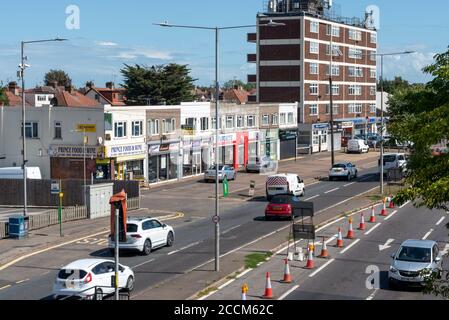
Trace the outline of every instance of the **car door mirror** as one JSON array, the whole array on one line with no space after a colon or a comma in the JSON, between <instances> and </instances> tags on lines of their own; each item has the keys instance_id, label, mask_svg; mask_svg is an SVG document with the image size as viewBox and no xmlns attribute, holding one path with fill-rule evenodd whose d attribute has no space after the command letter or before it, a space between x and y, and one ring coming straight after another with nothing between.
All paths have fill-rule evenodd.
<instances>
[{"instance_id":1,"label":"car door mirror","mask_svg":"<svg viewBox=\"0 0 449 320\"><path fill-rule=\"evenodd\" d=\"M166 224L162 224L162 226L164 229L168 226Z\"/></svg>"},{"instance_id":2,"label":"car door mirror","mask_svg":"<svg viewBox=\"0 0 449 320\"><path fill-rule=\"evenodd\" d=\"M435 258L435 262L438 263L443 259L439 256Z\"/></svg>"},{"instance_id":3,"label":"car door mirror","mask_svg":"<svg viewBox=\"0 0 449 320\"><path fill-rule=\"evenodd\" d=\"M397 253L394 252L393 253L392 252L390 256L393 260L395 258L395 254Z\"/></svg>"}]
</instances>

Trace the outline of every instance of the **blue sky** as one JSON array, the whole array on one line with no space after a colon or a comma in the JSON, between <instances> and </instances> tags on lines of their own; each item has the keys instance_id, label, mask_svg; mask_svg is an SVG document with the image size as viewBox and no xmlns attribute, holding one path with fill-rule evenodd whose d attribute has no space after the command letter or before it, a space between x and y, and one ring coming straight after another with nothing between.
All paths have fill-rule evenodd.
<instances>
[{"instance_id":1,"label":"blue sky","mask_svg":"<svg viewBox=\"0 0 449 320\"><path fill-rule=\"evenodd\" d=\"M50 69L63 69L70 74L76 86L82 86L87 80L92 80L99 86L103 86L105 82L113 80L117 83L121 82L120 70L124 63L149 65L173 62L190 65L194 77L198 79L197 84L208 85L214 80L214 62L213 33L206 31L159 28L151 24L168 20L170 23L212 26L246 25L255 23L256 13L263 10L263 0L229 0L225 1L209 0L171 0L167 1L145 0L129 0L125 1L111 0L68 0L22 0L20 6L12 1L2 1L0 27L0 81L6 82L16 79L17 66L20 61L20 41L57 37L69 38L70 42L58 43L34 44L26 49L31 68L27 69L27 87L42 83L43 75ZM367 5L377 5L381 11L379 38L380 44L379 53L400 50L417 50L415 55L391 58L385 60L385 76L389 78L400 75L413 82L429 80L419 69L432 62L433 55L447 50L449 43L449 22L447 18L449 2L441 0L336 0L343 16L362 16ZM246 54L255 52L255 45L246 43L246 34L250 29L224 31L221 38L221 82L232 79L246 79L246 74L254 72L254 66L246 62ZM80 30L70 30L66 29L66 8L70 5L77 5L80 10Z\"/></svg>"}]
</instances>

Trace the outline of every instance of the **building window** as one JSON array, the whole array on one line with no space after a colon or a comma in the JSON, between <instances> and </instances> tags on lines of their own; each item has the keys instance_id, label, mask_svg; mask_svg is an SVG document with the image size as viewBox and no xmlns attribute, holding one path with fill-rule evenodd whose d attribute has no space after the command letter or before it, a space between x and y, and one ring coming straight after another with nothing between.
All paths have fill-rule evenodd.
<instances>
[{"instance_id":1,"label":"building window","mask_svg":"<svg viewBox=\"0 0 449 320\"><path fill-rule=\"evenodd\" d=\"M319 33L319 23L315 21L311 21L310 24L310 32L313 33Z\"/></svg>"},{"instance_id":2,"label":"building window","mask_svg":"<svg viewBox=\"0 0 449 320\"><path fill-rule=\"evenodd\" d=\"M332 85L332 95L334 96L338 96L340 93L339 88L340 90L340 85ZM326 95L329 95L330 94L329 89L329 85L326 85Z\"/></svg>"},{"instance_id":3,"label":"building window","mask_svg":"<svg viewBox=\"0 0 449 320\"><path fill-rule=\"evenodd\" d=\"M263 115L262 118L262 125L267 126L270 124L269 119L269 115Z\"/></svg>"},{"instance_id":4,"label":"building window","mask_svg":"<svg viewBox=\"0 0 449 320\"><path fill-rule=\"evenodd\" d=\"M201 124L200 122L201 127L200 129L201 131L205 131L209 130L209 118L207 117L202 117L200 120Z\"/></svg>"},{"instance_id":5,"label":"building window","mask_svg":"<svg viewBox=\"0 0 449 320\"><path fill-rule=\"evenodd\" d=\"M211 123L212 129L216 129L216 119L214 116L211 120ZM218 129L222 129L222 124L220 120L218 124ZM221 118L220 119L221 121Z\"/></svg>"},{"instance_id":6,"label":"building window","mask_svg":"<svg viewBox=\"0 0 449 320\"><path fill-rule=\"evenodd\" d=\"M376 61L377 58L376 53L375 51L371 51L370 56L370 60L372 61Z\"/></svg>"},{"instance_id":7,"label":"building window","mask_svg":"<svg viewBox=\"0 0 449 320\"><path fill-rule=\"evenodd\" d=\"M318 84L310 84L309 89L309 93L312 95L318 95Z\"/></svg>"},{"instance_id":8,"label":"building window","mask_svg":"<svg viewBox=\"0 0 449 320\"><path fill-rule=\"evenodd\" d=\"M278 114L272 114L272 125L278 125Z\"/></svg>"},{"instance_id":9,"label":"building window","mask_svg":"<svg viewBox=\"0 0 449 320\"><path fill-rule=\"evenodd\" d=\"M288 113L288 124L293 124L294 122L294 113L292 112L290 113Z\"/></svg>"},{"instance_id":10,"label":"building window","mask_svg":"<svg viewBox=\"0 0 449 320\"><path fill-rule=\"evenodd\" d=\"M185 120L185 124L188 128L192 130L196 130L197 119L195 118L186 118Z\"/></svg>"},{"instance_id":11,"label":"building window","mask_svg":"<svg viewBox=\"0 0 449 320\"><path fill-rule=\"evenodd\" d=\"M36 122L25 122L25 134L26 138L38 138L38 123ZM23 138L23 126L21 129L21 135Z\"/></svg>"},{"instance_id":12,"label":"building window","mask_svg":"<svg viewBox=\"0 0 449 320\"><path fill-rule=\"evenodd\" d=\"M319 73L319 67L318 63L310 63L310 74L314 74L315 75Z\"/></svg>"},{"instance_id":13,"label":"building window","mask_svg":"<svg viewBox=\"0 0 449 320\"><path fill-rule=\"evenodd\" d=\"M247 116L247 126L251 128L256 126L255 120L255 116L254 115L251 115Z\"/></svg>"},{"instance_id":14,"label":"building window","mask_svg":"<svg viewBox=\"0 0 449 320\"><path fill-rule=\"evenodd\" d=\"M362 93L362 87L359 85L350 85L348 88L348 94L351 95L355 95L360 96Z\"/></svg>"},{"instance_id":15,"label":"building window","mask_svg":"<svg viewBox=\"0 0 449 320\"><path fill-rule=\"evenodd\" d=\"M155 135L159 135L159 120L157 119L152 119L148 121L149 127L148 127L150 135L154 136Z\"/></svg>"},{"instance_id":16,"label":"building window","mask_svg":"<svg viewBox=\"0 0 449 320\"><path fill-rule=\"evenodd\" d=\"M54 124L54 139L57 140L62 140L62 122L58 121L57 120Z\"/></svg>"},{"instance_id":17,"label":"building window","mask_svg":"<svg viewBox=\"0 0 449 320\"><path fill-rule=\"evenodd\" d=\"M332 36L335 37L340 37L340 27L336 26L332 26L331 28Z\"/></svg>"},{"instance_id":18,"label":"building window","mask_svg":"<svg viewBox=\"0 0 449 320\"><path fill-rule=\"evenodd\" d=\"M348 113L353 114L361 114L362 112L362 104L349 104L348 107Z\"/></svg>"},{"instance_id":19,"label":"building window","mask_svg":"<svg viewBox=\"0 0 449 320\"><path fill-rule=\"evenodd\" d=\"M362 67L359 67L351 66L349 67L348 68L348 73L350 77L362 77L364 76L364 72Z\"/></svg>"},{"instance_id":20,"label":"building window","mask_svg":"<svg viewBox=\"0 0 449 320\"><path fill-rule=\"evenodd\" d=\"M351 29L349 31L349 39L359 41L363 40L362 39L362 32L357 30Z\"/></svg>"},{"instance_id":21,"label":"building window","mask_svg":"<svg viewBox=\"0 0 449 320\"><path fill-rule=\"evenodd\" d=\"M132 124L132 136L135 137L139 137L143 135L143 121L133 121Z\"/></svg>"},{"instance_id":22,"label":"building window","mask_svg":"<svg viewBox=\"0 0 449 320\"><path fill-rule=\"evenodd\" d=\"M376 95L376 86L371 86L370 89L370 95L372 96Z\"/></svg>"},{"instance_id":23,"label":"building window","mask_svg":"<svg viewBox=\"0 0 449 320\"><path fill-rule=\"evenodd\" d=\"M285 125L286 123L286 115L285 113L281 113L280 116L280 125Z\"/></svg>"},{"instance_id":24,"label":"building window","mask_svg":"<svg viewBox=\"0 0 449 320\"><path fill-rule=\"evenodd\" d=\"M318 105L316 104L312 105L311 104L309 108L310 112L310 116L317 116L318 114Z\"/></svg>"},{"instance_id":25,"label":"building window","mask_svg":"<svg viewBox=\"0 0 449 320\"><path fill-rule=\"evenodd\" d=\"M166 134L174 133L175 131L175 119L173 118L171 119L163 119L162 121L163 133Z\"/></svg>"},{"instance_id":26,"label":"building window","mask_svg":"<svg viewBox=\"0 0 449 320\"><path fill-rule=\"evenodd\" d=\"M376 44L377 42L377 34L375 33L371 33L370 37L370 41L372 44Z\"/></svg>"},{"instance_id":27,"label":"building window","mask_svg":"<svg viewBox=\"0 0 449 320\"><path fill-rule=\"evenodd\" d=\"M315 42L310 42L310 53L315 54L319 54L319 43Z\"/></svg>"},{"instance_id":28,"label":"building window","mask_svg":"<svg viewBox=\"0 0 449 320\"><path fill-rule=\"evenodd\" d=\"M377 109L376 111L376 104L370 104L370 113L376 113Z\"/></svg>"},{"instance_id":29,"label":"building window","mask_svg":"<svg viewBox=\"0 0 449 320\"><path fill-rule=\"evenodd\" d=\"M244 126L244 117L242 116L238 116L237 119L237 128L243 128Z\"/></svg>"},{"instance_id":30,"label":"building window","mask_svg":"<svg viewBox=\"0 0 449 320\"><path fill-rule=\"evenodd\" d=\"M332 45L332 56L334 56L335 57L340 55L341 50L339 45ZM330 55L331 54L330 49L330 45L326 45L326 55Z\"/></svg>"},{"instance_id":31,"label":"building window","mask_svg":"<svg viewBox=\"0 0 449 320\"><path fill-rule=\"evenodd\" d=\"M226 116L226 127L227 129L231 129L234 128L234 117L233 115L231 116Z\"/></svg>"},{"instance_id":32,"label":"building window","mask_svg":"<svg viewBox=\"0 0 449 320\"><path fill-rule=\"evenodd\" d=\"M127 127L127 123L125 122L115 122L114 125L114 136L117 138L122 138L127 136L127 132L126 131Z\"/></svg>"},{"instance_id":33,"label":"building window","mask_svg":"<svg viewBox=\"0 0 449 320\"><path fill-rule=\"evenodd\" d=\"M375 79L377 75L376 69L371 69L370 72L370 77L373 79Z\"/></svg>"},{"instance_id":34,"label":"building window","mask_svg":"<svg viewBox=\"0 0 449 320\"><path fill-rule=\"evenodd\" d=\"M354 59L362 59L363 51L361 49L349 48L348 55L349 58Z\"/></svg>"},{"instance_id":35,"label":"building window","mask_svg":"<svg viewBox=\"0 0 449 320\"><path fill-rule=\"evenodd\" d=\"M339 76L340 74L340 67L335 65L332 65L332 76ZM327 66L326 74L329 75L329 73L330 65Z\"/></svg>"},{"instance_id":36,"label":"building window","mask_svg":"<svg viewBox=\"0 0 449 320\"><path fill-rule=\"evenodd\" d=\"M333 107L333 111L334 109L333 115L338 115L339 113L339 105L335 105L334 103ZM326 104L326 114L330 114L330 104Z\"/></svg>"}]
</instances>

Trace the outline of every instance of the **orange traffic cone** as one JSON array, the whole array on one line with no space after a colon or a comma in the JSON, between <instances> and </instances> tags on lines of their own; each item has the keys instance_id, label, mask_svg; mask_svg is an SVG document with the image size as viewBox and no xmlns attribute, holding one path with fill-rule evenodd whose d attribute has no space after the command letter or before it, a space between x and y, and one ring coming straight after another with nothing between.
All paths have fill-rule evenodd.
<instances>
[{"instance_id":1,"label":"orange traffic cone","mask_svg":"<svg viewBox=\"0 0 449 320\"><path fill-rule=\"evenodd\" d=\"M309 250L308 261L307 259L306 269L312 269L314 268L314 264L313 251L314 253L313 249L315 248L310 247Z\"/></svg>"},{"instance_id":2,"label":"orange traffic cone","mask_svg":"<svg viewBox=\"0 0 449 320\"><path fill-rule=\"evenodd\" d=\"M290 272L289 266L288 259L285 259L284 276L284 277L282 281L284 283L290 283L292 282L292 278Z\"/></svg>"},{"instance_id":3,"label":"orange traffic cone","mask_svg":"<svg viewBox=\"0 0 449 320\"><path fill-rule=\"evenodd\" d=\"M359 230L364 231L366 229L364 215L362 212L361 217L361 219L359 227Z\"/></svg>"},{"instance_id":4,"label":"orange traffic cone","mask_svg":"<svg viewBox=\"0 0 449 320\"><path fill-rule=\"evenodd\" d=\"M353 223L353 221L351 217L349 220L349 228L346 238L348 239L352 239L354 238Z\"/></svg>"},{"instance_id":5,"label":"orange traffic cone","mask_svg":"<svg viewBox=\"0 0 449 320\"><path fill-rule=\"evenodd\" d=\"M371 223L375 223L376 221L375 211L374 206L372 206L371 215L369 222Z\"/></svg>"},{"instance_id":6,"label":"orange traffic cone","mask_svg":"<svg viewBox=\"0 0 449 320\"><path fill-rule=\"evenodd\" d=\"M339 228L337 241L337 245L336 246L340 248L342 248L344 246L342 236L341 228Z\"/></svg>"},{"instance_id":7,"label":"orange traffic cone","mask_svg":"<svg viewBox=\"0 0 449 320\"><path fill-rule=\"evenodd\" d=\"M268 271L266 274L266 284L265 293L263 297L263 298L267 299L271 299L274 298L271 283L270 274Z\"/></svg>"},{"instance_id":8,"label":"orange traffic cone","mask_svg":"<svg viewBox=\"0 0 449 320\"><path fill-rule=\"evenodd\" d=\"M324 239L323 237L323 239L322 250L320 256L318 257L323 258L328 258L329 256L328 250L327 249L327 245Z\"/></svg>"},{"instance_id":9,"label":"orange traffic cone","mask_svg":"<svg viewBox=\"0 0 449 320\"><path fill-rule=\"evenodd\" d=\"M393 197L390 197L389 207L390 209L394 209L394 204Z\"/></svg>"},{"instance_id":10,"label":"orange traffic cone","mask_svg":"<svg viewBox=\"0 0 449 320\"><path fill-rule=\"evenodd\" d=\"M383 203L383 207L381 212L381 216L387 216L386 201L386 199L384 199Z\"/></svg>"}]
</instances>

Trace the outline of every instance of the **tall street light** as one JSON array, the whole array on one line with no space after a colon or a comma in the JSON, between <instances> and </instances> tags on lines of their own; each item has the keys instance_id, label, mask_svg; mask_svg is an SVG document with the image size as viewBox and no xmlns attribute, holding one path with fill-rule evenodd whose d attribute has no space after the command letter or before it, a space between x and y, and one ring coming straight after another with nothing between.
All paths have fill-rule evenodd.
<instances>
[{"instance_id":1,"label":"tall street light","mask_svg":"<svg viewBox=\"0 0 449 320\"><path fill-rule=\"evenodd\" d=\"M25 101L25 69L30 66L24 63L28 59L24 54L25 45L28 44L49 42L64 41L68 39L57 38L53 39L40 40L28 41L21 41L21 63L19 66L20 71L19 71L22 82L22 156L23 162L22 166L23 172L23 214L26 218L27 214L27 183L26 166L27 162L26 155L26 134Z\"/></svg>"},{"instance_id":2,"label":"tall street light","mask_svg":"<svg viewBox=\"0 0 449 320\"><path fill-rule=\"evenodd\" d=\"M219 137L219 64L219 41L220 31L224 30L248 28L261 27L271 27L284 26L284 23L277 23L270 20L268 23L260 25L247 25L223 27L208 27L185 25L174 25L167 22L161 23L154 23L154 25L165 27L178 28L195 29L199 29L213 31L215 32L215 101L216 105L215 112L215 120L216 124L215 129L215 199L215 215L214 219L215 225L215 271L220 271L220 266L219 262L220 258L220 226L219 222L220 218L219 211L219 168L218 151L219 145L218 141Z\"/></svg>"}]
</instances>

